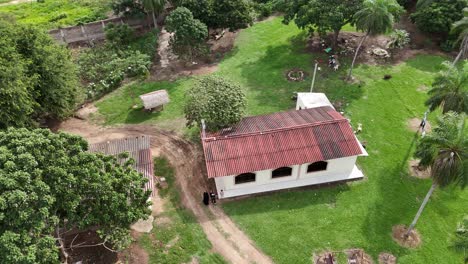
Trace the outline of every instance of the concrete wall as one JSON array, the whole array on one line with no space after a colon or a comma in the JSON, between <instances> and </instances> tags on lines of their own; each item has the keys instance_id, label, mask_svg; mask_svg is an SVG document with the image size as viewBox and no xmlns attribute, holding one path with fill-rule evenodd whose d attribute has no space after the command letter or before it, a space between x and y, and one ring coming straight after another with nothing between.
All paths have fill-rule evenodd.
<instances>
[{"instance_id":1,"label":"concrete wall","mask_svg":"<svg viewBox=\"0 0 468 264\"><path fill-rule=\"evenodd\" d=\"M357 156L353 156L351 157L341 158L327 161L328 163L327 170L317 172L307 173L307 166L310 164L294 165L292 167L292 175L287 177L273 178L271 177L273 169L254 172L256 173L256 181L247 183L235 184L235 175L214 178L217 187L217 191L220 198L226 198L254 193L265 192L275 190L291 188L310 185L320 184L330 182L362 178L363 176L362 172L355 166ZM224 193L220 193L222 189Z\"/></svg>"}]
</instances>

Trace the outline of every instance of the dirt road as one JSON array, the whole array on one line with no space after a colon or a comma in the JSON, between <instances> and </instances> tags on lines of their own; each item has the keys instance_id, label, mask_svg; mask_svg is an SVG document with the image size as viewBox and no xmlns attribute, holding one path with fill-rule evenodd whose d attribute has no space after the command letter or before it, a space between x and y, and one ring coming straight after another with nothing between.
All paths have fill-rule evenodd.
<instances>
[{"instance_id":1,"label":"dirt road","mask_svg":"<svg viewBox=\"0 0 468 264\"><path fill-rule=\"evenodd\" d=\"M174 133L162 130L151 126L139 125L125 126L114 128L106 128L91 124L84 120L77 119L73 118L61 124L59 129L73 134L77 134L82 136L92 143L145 134L151 137L151 142L152 152L154 156L161 155L167 157L171 164L175 169L176 178L181 191L182 203L193 212L211 243L214 251L220 254L228 261L235 264L252 263L273 263L271 259L260 251L254 244L232 221L224 212L223 210L215 206L211 206L207 208L201 203L201 194L213 184L208 181L203 170L203 164L202 155L200 148L180 137Z\"/></svg>"}]
</instances>

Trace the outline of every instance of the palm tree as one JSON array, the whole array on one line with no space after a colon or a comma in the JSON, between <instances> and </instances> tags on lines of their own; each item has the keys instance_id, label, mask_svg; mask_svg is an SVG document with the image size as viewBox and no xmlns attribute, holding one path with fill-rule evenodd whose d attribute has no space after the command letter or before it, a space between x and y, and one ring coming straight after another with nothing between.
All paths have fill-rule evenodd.
<instances>
[{"instance_id":1,"label":"palm tree","mask_svg":"<svg viewBox=\"0 0 468 264\"><path fill-rule=\"evenodd\" d=\"M443 113L450 111L461 113L463 112L468 114L468 63L464 65L464 67L460 69L448 62L444 62L442 65L444 69L436 76L432 85L432 89L428 91L430 98L424 103L428 106L430 111L434 111L438 107L442 108Z\"/></svg>"},{"instance_id":2,"label":"palm tree","mask_svg":"<svg viewBox=\"0 0 468 264\"><path fill-rule=\"evenodd\" d=\"M465 57L466 54L468 54L468 7L463 9L464 17L458 21L454 23L452 28L451 33L454 34L458 35L458 38L456 44L460 43L460 50L457 56L453 62L453 65L455 65L461 57Z\"/></svg>"},{"instance_id":3,"label":"palm tree","mask_svg":"<svg viewBox=\"0 0 468 264\"><path fill-rule=\"evenodd\" d=\"M348 77L349 80L352 76L352 72L356 58L362 45L366 38L370 35L375 35L384 33L391 29L395 20L395 16L398 16L403 10L396 0L366 0L363 4L363 8L357 12L354 16L356 23L356 28L366 33L361 40L356 50L351 66Z\"/></svg>"},{"instance_id":4,"label":"palm tree","mask_svg":"<svg viewBox=\"0 0 468 264\"><path fill-rule=\"evenodd\" d=\"M151 12L153 20L154 26L154 28L157 28L157 23L156 14L158 14L163 11L165 6L167 2L167 0L141 0L141 4L142 4L144 8L147 12Z\"/></svg>"},{"instance_id":5,"label":"palm tree","mask_svg":"<svg viewBox=\"0 0 468 264\"><path fill-rule=\"evenodd\" d=\"M414 228L421 214L434 190L439 186L444 187L452 184L461 186L463 188L468 182L468 140L465 138L466 132L464 128L465 124L465 114L459 114L450 112L438 119L438 125L431 134L421 139L416 149L415 156L420 159L420 167L431 167L431 177L433 182L414 219L409 227L405 236L408 237L411 232Z\"/></svg>"}]
</instances>

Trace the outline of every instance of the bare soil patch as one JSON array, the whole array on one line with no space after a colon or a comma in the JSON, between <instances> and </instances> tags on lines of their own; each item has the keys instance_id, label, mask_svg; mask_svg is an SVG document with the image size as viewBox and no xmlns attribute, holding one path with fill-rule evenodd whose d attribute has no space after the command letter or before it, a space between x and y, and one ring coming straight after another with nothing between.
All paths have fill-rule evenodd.
<instances>
[{"instance_id":1,"label":"bare soil patch","mask_svg":"<svg viewBox=\"0 0 468 264\"><path fill-rule=\"evenodd\" d=\"M214 181L207 178L204 168L203 155L200 147L182 138L173 132L169 132L149 125L135 125L110 128L100 127L83 120L73 118L61 124L60 130L83 136L91 143L95 143L118 138L141 135L150 135L152 153L158 152L168 158L170 164L174 167L177 184L181 190L181 200L184 206L193 212L205 233L213 246L213 251L219 253L230 263L272 263L271 259L258 249L255 245L218 206L210 206L207 211L201 201L201 196L204 190L208 190L214 187Z\"/></svg>"},{"instance_id":2,"label":"bare soil patch","mask_svg":"<svg viewBox=\"0 0 468 264\"><path fill-rule=\"evenodd\" d=\"M422 169L419 165L420 160L416 160L418 159L414 160L410 160L409 163L409 171L411 176L422 179L426 179L430 178L431 174L431 172L430 168Z\"/></svg>"},{"instance_id":3,"label":"bare soil patch","mask_svg":"<svg viewBox=\"0 0 468 264\"><path fill-rule=\"evenodd\" d=\"M345 251L348 257L348 263L351 264L372 264L374 263L370 255L366 254L364 250L362 249L350 249Z\"/></svg>"},{"instance_id":4,"label":"bare soil patch","mask_svg":"<svg viewBox=\"0 0 468 264\"><path fill-rule=\"evenodd\" d=\"M421 118L414 117L416 118L412 118L407 121L407 125L410 130L414 132L417 132L421 130L420 127L421 129L420 125L422 120ZM431 125L429 121L426 121L425 129L426 133L431 131Z\"/></svg>"},{"instance_id":5,"label":"bare soil patch","mask_svg":"<svg viewBox=\"0 0 468 264\"><path fill-rule=\"evenodd\" d=\"M393 255L389 253L383 252L384 253L380 253L378 258L379 264L396 264L397 262L397 258Z\"/></svg>"},{"instance_id":6,"label":"bare soil patch","mask_svg":"<svg viewBox=\"0 0 468 264\"><path fill-rule=\"evenodd\" d=\"M120 253L119 252L118 258L120 263L133 264L144 264L149 263L149 255L140 245L136 243L132 243L130 247L124 251ZM133 238L137 239L137 236Z\"/></svg>"},{"instance_id":7,"label":"bare soil patch","mask_svg":"<svg viewBox=\"0 0 468 264\"><path fill-rule=\"evenodd\" d=\"M419 234L416 230L412 230L408 237L404 237L407 232L407 227L403 225L398 225L393 227L392 232L392 236L393 238L400 246L410 248L414 248L418 247L421 243L421 238Z\"/></svg>"},{"instance_id":8,"label":"bare soil patch","mask_svg":"<svg viewBox=\"0 0 468 264\"><path fill-rule=\"evenodd\" d=\"M323 264L336 263L336 257L333 252L327 251L321 253L316 255L315 253L313 256L313 263L316 264Z\"/></svg>"},{"instance_id":9,"label":"bare soil patch","mask_svg":"<svg viewBox=\"0 0 468 264\"><path fill-rule=\"evenodd\" d=\"M92 263L101 264L115 263L118 258L118 254L114 252L107 250L104 246L100 246L82 247L85 245L93 245L98 244L103 242L99 237L95 231L90 230L78 233L70 233L64 237L65 241L65 246L71 248L68 252L70 257L71 263L82 261L82 263Z\"/></svg>"}]
</instances>

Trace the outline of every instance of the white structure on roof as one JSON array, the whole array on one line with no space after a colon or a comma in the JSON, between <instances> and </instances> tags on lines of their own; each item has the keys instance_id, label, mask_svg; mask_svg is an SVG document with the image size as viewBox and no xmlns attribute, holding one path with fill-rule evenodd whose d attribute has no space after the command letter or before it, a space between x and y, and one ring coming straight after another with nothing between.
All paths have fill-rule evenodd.
<instances>
[{"instance_id":1,"label":"white structure on roof","mask_svg":"<svg viewBox=\"0 0 468 264\"><path fill-rule=\"evenodd\" d=\"M358 156L368 156L366 151L355 136L348 120L333 108L324 94L320 93L299 93L297 110L243 118L240 122L230 129L202 135L202 141L208 177L214 178L219 198L226 198L290 188L334 182L362 179L364 174L355 165Z\"/></svg>"},{"instance_id":2,"label":"white structure on roof","mask_svg":"<svg viewBox=\"0 0 468 264\"><path fill-rule=\"evenodd\" d=\"M297 95L297 99L296 110L304 109L317 108L315 107L329 106L333 108L335 108L333 106L324 93L298 93Z\"/></svg>"},{"instance_id":3,"label":"white structure on roof","mask_svg":"<svg viewBox=\"0 0 468 264\"><path fill-rule=\"evenodd\" d=\"M164 105L170 102L169 97L169 96L166 90L157 90L159 91L154 91L146 94L140 95L140 99L142 100L144 107L147 110L153 109Z\"/></svg>"}]
</instances>

